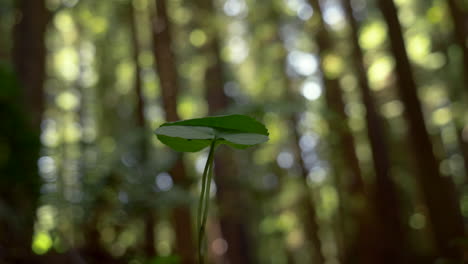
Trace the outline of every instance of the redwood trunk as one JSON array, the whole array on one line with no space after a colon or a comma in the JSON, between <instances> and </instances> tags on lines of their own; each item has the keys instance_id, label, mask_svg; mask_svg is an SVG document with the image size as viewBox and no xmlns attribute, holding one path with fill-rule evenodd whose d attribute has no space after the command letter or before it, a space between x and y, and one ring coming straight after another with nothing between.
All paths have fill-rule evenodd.
<instances>
[{"instance_id":1,"label":"redwood trunk","mask_svg":"<svg viewBox=\"0 0 468 264\"><path fill-rule=\"evenodd\" d=\"M465 92L468 93L468 45L466 40L468 36L468 24L467 15L465 10L461 9L460 4L457 0L447 0L451 14L454 30L454 38L456 43L459 47L461 49L463 62L462 70L460 73L464 84ZM465 125L463 121L457 120L456 122L458 138L458 141L464 161L465 170L465 174L468 179L468 140L463 138L463 130ZM458 100L460 98L453 98ZM462 104L464 102L462 98Z\"/></svg>"},{"instance_id":2,"label":"redwood trunk","mask_svg":"<svg viewBox=\"0 0 468 264\"><path fill-rule=\"evenodd\" d=\"M228 242L228 249L226 253L226 260L230 263L243 263L247 264L254 263L253 257L251 252L253 245L249 244L250 239L246 222L245 212L247 203L243 197L237 178L238 176L235 157L233 151L225 147L219 149L215 159L215 178L217 189L217 199L220 207L223 209L219 216L219 221L223 238ZM205 96L207 101L210 115L218 114L228 106L229 100L224 91L224 86L223 67L220 55L219 39L216 31L211 31L207 28L209 34L208 41L202 49L207 58L211 58L204 74L204 81L206 88ZM206 12L206 16L215 16L215 11L211 0L201 0L197 2L200 13Z\"/></svg>"},{"instance_id":3,"label":"redwood trunk","mask_svg":"<svg viewBox=\"0 0 468 264\"><path fill-rule=\"evenodd\" d=\"M44 0L28 1L30 0L18 0L17 5L19 21L14 28L14 40L13 59L17 76L24 91L23 95L25 98L25 108L28 112L31 118L31 123L34 129L40 131L40 125L44 108L44 84L46 71L45 70L46 53L45 36L49 15Z\"/></svg>"},{"instance_id":4,"label":"redwood trunk","mask_svg":"<svg viewBox=\"0 0 468 264\"><path fill-rule=\"evenodd\" d=\"M140 45L138 38L137 24L135 11L131 2L128 6L132 52L132 57L134 64L134 87L136 98L136 117L138 130L140 137L138 147L140 151L139 164L143 167L145 166L148 158L148 147L146 134L145 109L145 105L141 75L141 68L139 63ZM145 229L144 250L146 257L152 257L156 255L155 246L154 227L156 222L156 218L154 215L154 210L150 207L149 207L144 218Z\"/></svg>"},{"instance_id":5,"label":"redwood trunk","mask_svg":"<svg viewBox=\"0 0 468 264\"><path fill-rule=\"evenodd\" d=\"M463 55L463 66L464 74L463 74L466 92L468 92L468 46L466 40L468 36L468 24L467 15L465 11L460 7L459 1L455 0L447 0L452 19L453 23L454 31L454 37L457 44L461 50Z\"/></svg>"},{"instance_id":6,"label":"redwood trunk","mask_svg":"<svg viewBox=\"0 0 468 264\"><path fill-rule=\"evenodd\" d=\"M435 238L437 248L442 256L447 258L460 259L460 251L455 245L456 239L464 237L463 219L460 213L459 204L453 183L450 177L442 177L439 171L439 162L434 153L431 141L425 125L421 103L418 98L416 82L413 78L411 66L407 55L401 26L398 20L397 10L393 1L385 0L379 0L379 7L388 26L389 35L391 43L391 50L395 59L396 64L397 86L403 104L405 108L404 116L408 126L410 143L412 147L414 159L419 170L417 179L419 183L428 211L429 218Z\"/></svg>"},{"instance_id":7,"label":"redwood trunk","mask_svg":"<svg viewBox=\"0 0 468 264\"><path fill-rule=\"evenodd\" d=\"M179 87L178 84L178 77L175 58L172 48L172 44L170 28L171 24L167 14L166 0L156 0L156 15L152 21L153 51L156 63L156 71L159 78L165 115L167 121L175 121L179 119L177 111L177 99ZM192 224L192 219L190 211L187 206L180 206L174 209L172 218L174 224L176 239L176 250L182 259L182 264L191 264L195 263L195 256L196 248L193 241ZM187 177L182 157L180 156L169 173L173 177L175 184L187 188Z\"/></svg>"},{"instance_id":8,"label":"redwood trunk","mask_svg":"<svg viewBox=\"0 0 468 264\"><path fill-rule=\"evenodd\" d=\"M356 231L350 234L354 238L345 240L344 247L344 252L342 252L343 262L348 263L354 259L359 259L360 263L364 263L372 258L367 254L373 254L366 249L360 249L361 245L369 244L369 239L368 234L373 231L373 227L369 219L370 213L365 211L371 208L370 200L365 187L359 162L355 149L356 149L354 138L348 124L342 92L339 82L337 78L332 78L326 75L323 59L333 47L330 34L324 22L320 4L318 0L309 0L310 4L317 13L318 25L316 37L316 42L318 46L318 52L321 59L320 65L323 77L324 93L328 113L327 122L330 127L332 135L328 138L332 151L332 156L342 156L342 160L336 160L339 165L341 162L344 169L337 169L337 183L342 183L336 188L345 190L348 194L351 201L346 201L346 198L342 199L344 210L350 216L346 222L354 221L351 223L346 223L346 225L353 225ZM357 209L351 200L363 200L365 203L365 208L361 209ZM340 150L340 154L334 150ZM360 230L364 228L365 226L366 230ZM333 159L336 157L329 157Z\"/></svg>"},{"instance_id":9,"label":"redwood trunk","mask_svg":"<svg viewBox=\"0 0 468 264\"><path fill-rule=\"evenodd\" d=\"M11 107L22 110L14 113L19 116L8 116L6 120L10 118L17 119L16 125L20 125L12 135L7 135L6 146L10 151L8 156L11 160L7 161L6 170L16 174L1 175L0 183L1 203L7 206L6 210L11 210L10 215L14 221L1 219L0 224L0 258L9 263L33 263L34 256L31 251L31 247L34 230L34 224L39 195L40 181L37 164L40 147L40 124L42 120L45 72L46 49L45 44L45 36L49 13L46 8L44 0L31 1L27 0L16 0L17 22L13 29L13 62L16 75L20 85L21 97L18 101L5 102ZM24 114L27 120L23 122ZM2 134L8 132L2 130Z\"/></svg>"},{"instance_id":10,"label":"redwood trunk","mask_svg":"<svg viewBox=\"0 0 468 264\"><path fill-rule=\"evenodd\" d=\"M375 172L375 189L373 195L375 202L374 204L379 225L379 233L382 244L376 260L368 259L368 263L376 262L383 263L404 263L405 238L404 231L404 226L399 209L396 187L392 179L389 154L389 150L386 143L382 120L376 109L375 100L371 92L366 72L363 53L359 45L359 26L353 16L353 10L351 5L351 1L343 0L346 17L351 30L350 34L352 45L352 50L353 60L357 75L363 103L366 110L366 114L367 132L370 144ZM377 241L378 237L374 237L374 241Z\"/></svg>"}]
</instances>

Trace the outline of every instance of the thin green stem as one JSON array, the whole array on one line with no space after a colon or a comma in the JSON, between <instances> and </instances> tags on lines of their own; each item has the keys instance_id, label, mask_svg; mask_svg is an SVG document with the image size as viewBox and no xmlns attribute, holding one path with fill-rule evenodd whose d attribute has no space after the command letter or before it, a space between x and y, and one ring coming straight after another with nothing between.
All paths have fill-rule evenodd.
<instances>
[{"instance_id":1,"label":"thin green stem","mask_svg":"<svg viewBox=\"0 0 468 264\"><path fill-rule=\"evenodd\" d=\"M211 186L213 171L213 163L211 162L209 167L207 181L207 187L205 203L205 209L203 213L202 221L203 227L206 223L208 214L210 200Z\"/></svg>"},{"instance_id":2,"label":"thin green stem","mask_svg":"<svg viewBox=\"0 0 468 264\"><path fill-rule=\"evenodd\" d=\"M202 178L202 184L200 196L198 205L197 220L197 227L198 229L201 227L202 217L202 213L204 206L205 195L206 183L206 179L208 170L210 165L209 161L209 157L211 153L211 149L210 148L210 153L207 159L203 173Z\"/></svg>"},{"instance_id":3,"label":"thin green stem","mask_svg":"<svg viewBox=\"0 0 468 264\"><path fill-rule=\"evenodd\" d=\"M197 222L198 226L198 256L199 264L204 264L203 246L206 222L208 211L210 196L210 190L212 175L212 169L214 157L214 152L216 144L216 138L211 142L209 153L204 170L202 178L202 188L198 208Z\"/></svg>"}]
</instances>

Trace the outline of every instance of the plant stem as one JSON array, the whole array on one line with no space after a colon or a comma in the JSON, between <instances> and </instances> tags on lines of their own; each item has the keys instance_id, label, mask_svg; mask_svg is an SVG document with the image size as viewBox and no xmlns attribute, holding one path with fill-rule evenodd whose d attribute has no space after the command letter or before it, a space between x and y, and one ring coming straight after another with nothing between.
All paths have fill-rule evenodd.
<instances>
[{"instance_id":1,"label":"plant stem","mask_svg":"<svg viewBox=\"0 0 468 264\"><path fill-rule=\"evenodd\" d=\"M202 185L201 194L199 200L197 220L198 228L198 256L199 264L204 264L203 246L205 230L206 223L208 212L210 196L210 189L212 177L212 171L214 156L214 152L216 144L216 137L211 143L208 157L205 166L202 178Z\"/></svg>"}]
</instances>

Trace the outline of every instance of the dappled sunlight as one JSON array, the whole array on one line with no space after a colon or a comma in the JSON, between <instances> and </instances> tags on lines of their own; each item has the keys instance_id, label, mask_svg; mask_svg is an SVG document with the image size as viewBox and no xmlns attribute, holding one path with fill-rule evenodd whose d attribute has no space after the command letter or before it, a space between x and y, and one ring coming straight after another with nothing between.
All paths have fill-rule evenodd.
<instances>
[{"instance_id":1,"label":"dappled sunlight","mask_svg":"<svg viewBox=\"0 0 468 264\"><path fill-rule=\"evenodd\" d=\"M226 15L234 17L237 16L243 16L247 14L248 10L248 8L244 0L228 0L224 2L223 9L226 14Z\"/></svg>"},{"instance_id":2,"label":"dappled sunlight","mask_svg":"<svg viewBox=\"0 0 468 264\"><path fill-rule=\"evenodd\" d=\"M421 229L425 228L426 224L426 218L423 214L419 213L412 214L409 220L409 225L414 229Z\"/></svg>"},{"instance_id":3,"label":"dappled sunlight","mask_svg":"<svg viewBox=\"0 0 468 264\"><path fill-rule=\"evenodd\" d=\"M431 48L431 43L428 35L421 33L409 37L408 44L407 43L408 50L408 54L410 58L419 63L424 64L425 60L425 58L429 55Z\"/></svg>"},{"instance_id":4,"label":"dappled sunlight","mask_svg":"<svg viewBox=\"0 0 468 264\"><path fill-rule=\"evenodd\" d=\"M336 54L329 53L323 58L323 62L324 73L327 77L331 79L335 79L339 77L342 73L343 72L344 64L341 57Z\"/></svg>"},{"instance_id":5,"label":"dappled sunlight","mask_svg":"<svg viewBox=\"0 0 468 264\"><path fill-rule=\"evenodd\" d=\"M191 44L195 46L195 47L199 47L203 46L206 42L207 41L207 37L204 31L199 29L196 29L191 32L189 37L190 39Z\"/></svg>"},{"instance_id":6,"label":"dappled sunlight","mask_svg":"<svg viewBox=\"0 0 468 264\"><path fill-rule=\"evenodd\" d=\"M155 181L157 188L162 191L166 191L170 190L173 186L173 181L171 176L167 173L161 173L156 176Z\"/></svg>"},{"instance_id":7,"label":"dappled sunlight","mask_svg":"<svg viewBox=\"0 0 468 264\"><path fill-rule=\"evenodd\" d=\"M64 80L69 81L75 81L78 76L79 72L78 59L78 55L72 47L67 47L69 48L64 48L56 53L55 60L55 64L56 70L61 76Z\"/></svg>"},{"instance_id":8,"label":"dappled sunlight","mask_svg":"<svg viewBox=\"0 0 468 264\"><path fill-rule=\"evenodd\" d=\"M249 53L249 48L245 40L240 37L236 36L237 37L232 37L228 42L227 48L225 52L226 52L226 57L227 61L229 61L235 64L239 64L243 62L245 60Z\"/></svg>"},{"instance_id":9,"label":"dappled sunlight","mask_svg":"<svg viewBox=\"0 0 468 264\"><path fill-rule=\"evenodd\" d=\"M304 76L308 76L313 74L317 71L318 67L318 61L316 57L312 54L305 53L300 51L293 51L289 53L288 58L288 62L295 72L299 74Z\"/></svg>"},{"instance_id":10,"label":"dappled sunlight","mask_svg":"<svg viewBox=\"0 0 468 264\"><path fill-rule=\"evenodd\" d=\"M38 232L35 236L33 241L32 248L33 252L40 255L45 254L52 246L53 242L51 238L47 233L43 232Z\"/></svg>"},{"instance_id":11,"label":"dappled sunlight","mask_svg":"<svg viewBox=\"0 0 468 264\"><path fill-rule=\"evenodd\" d=\"M345 20L343 11L338 1L330 1L325 4L323 12L324 19L327 24L336 29L340 29L344 27L345 25Z\"/></svg>"},{"instance_id":12,"label":"dappled sunlight","mask_svg":"<svg viewBox=\"0 0 468 264\"><path fill-rule=\"evenodd\" d=\"M394 66L394 62L392 58L389 56L382 56L373 63L369 68L368 73L369 81L372 86L371 87L375 90L380 90L386 87L386 83L392 72Z\"/></svg>"},{"instance_id":13,"label":"dappled sunlight","mask_svg":"<svg viewBox=\"0 0 468 264\"><path fill-rule=\"evenodd\" d=\"M393 118L401 116L401 115L403 112L404 108L402 104L399 100L393 100L382 105L381 110L382 114L387 118Z\"/></svg>"},{"instance_id":14,"label":"dappled sunlight","mask_svg":"<svg viewBox=\"0 0 468 264\"><path fill-rule=\"evenodd\" d=\"M76 110L79 106L80 102L80 99L77 94L72 91L65 91L56 96L56 102L57 106L66 111Z\"/></svg>"},{"instance_id":15,"label":"dappled sunlight","mask_svg":"<svg viewBox=\"0 0 468 264\"><path fill-rule=\"evenodd\" d=\"M376 21L364 26L360 35L359 42L362 48L365 49L372 49L376 48L381 45L386 41L387 31L384 23L380 21Z\"/></svg>"},{"instance_id":16,"label":"dappled sunlight","mask_svg":"<svg viewBox=\"0 0 468 264\"><path fill-rule=\"evenodd\" d=\"M277 159L276 159L279 166L284 169L288 169L292 167L294 163L294 159L293 155L289 152L285 151L278 153Z\"/></svg>"}]
</instances>

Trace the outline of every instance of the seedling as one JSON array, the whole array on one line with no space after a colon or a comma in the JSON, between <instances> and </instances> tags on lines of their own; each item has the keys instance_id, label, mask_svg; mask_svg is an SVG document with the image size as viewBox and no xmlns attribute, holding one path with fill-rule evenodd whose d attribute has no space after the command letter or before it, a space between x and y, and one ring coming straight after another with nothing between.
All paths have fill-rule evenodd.
<instances>
[{"instance_id":1,"label":"seedling","mask_svg":"<svg viewBox=\"0 0 468 264\"><path fill-rule=\"evenodd\" d=\"M197 218L198 240L198 259L200 264L204 263L204 254L203 249L205 229L208 212L210 188L213 172L214 151L218 145L225 144L238 149L243 149L268 141L268 131L265 126L254 119L250 117L242 115L227 115L201 118L165 123L158 128L155 132L159 140L173 149L182 152L197 152L209 146L209 154L203 171L201 192L199 200Z\"/></svg>"}]
</instances>

